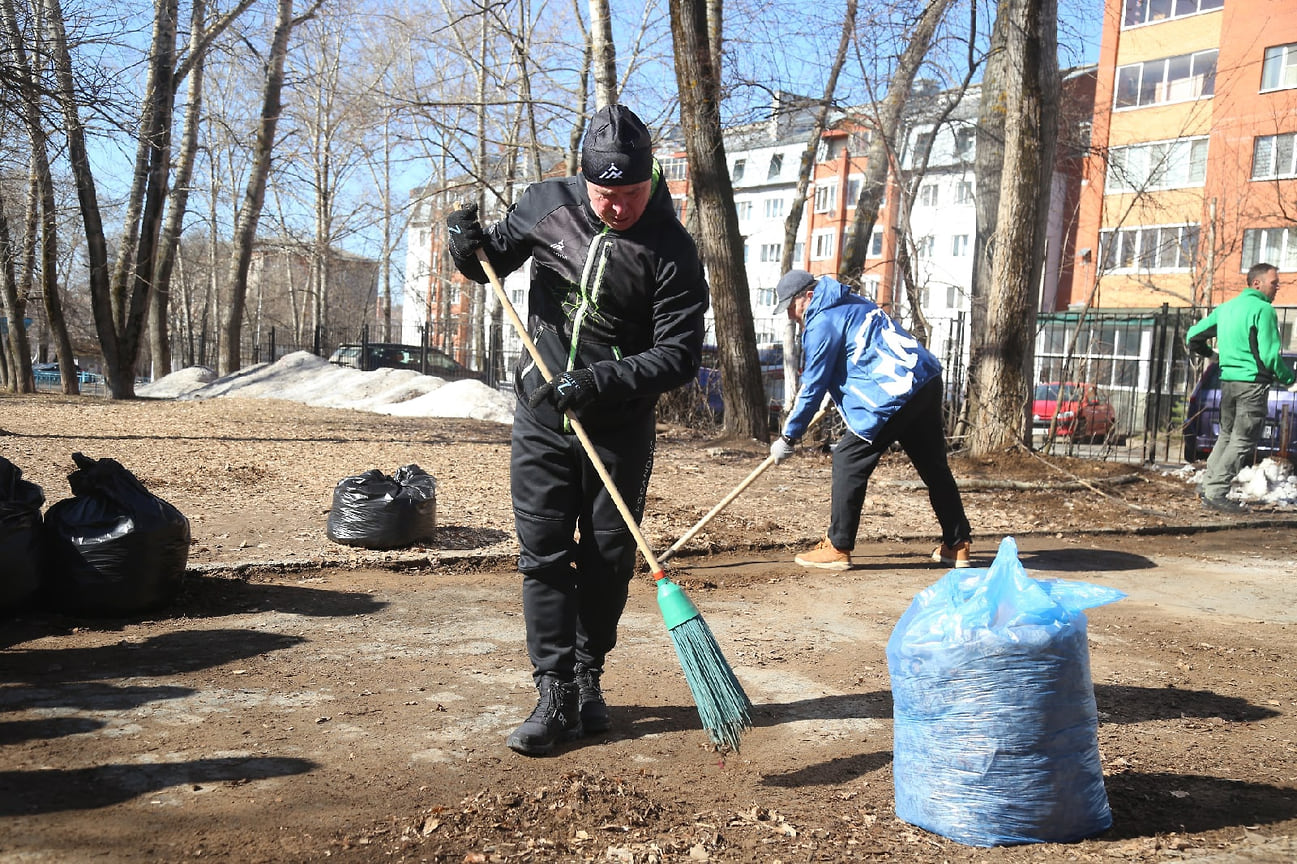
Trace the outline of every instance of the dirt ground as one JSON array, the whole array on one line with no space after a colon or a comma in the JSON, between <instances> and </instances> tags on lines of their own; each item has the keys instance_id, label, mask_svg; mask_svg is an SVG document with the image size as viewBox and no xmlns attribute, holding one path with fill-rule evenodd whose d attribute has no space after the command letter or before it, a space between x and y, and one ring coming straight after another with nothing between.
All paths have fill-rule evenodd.
<instances>
[{"instance_id":1,"label":"dirt ground","mask_svg":"<svg viewBox=\"0 0 1297 864\"><path fill-rule=\"evenodd\" d=\"M1191 484L1163 471L1012 453L993 460L953 460L976 536L975 564L988 565L1002 536L1015 536L1030 574L1108 584L1129 596L1087 613L1100 749L1114 827L1082 842L982 849L964 846L896 819L886 641L912 598L946 572L928 560L936 531L924 493L902 455L889 454L876 474L850 573L804 572L790 554L821 536L827 514L829 462L813 445L762 476L668 566L697 604L756 708L739 755L710 749L657 609L648 573L638 578L604 682L615 726L539 760L509 752L503 739L535 703L523 643L508 488L508 427L470 421L390 417L255 399L132 402L0 395L0 451L55 502L67 496L72 453L115 458L190 519L193 539L184 590L170 607L138 620L75 618L38 610L5 618L0 651L0 862L322 861L911 862L1145 861L1286 862L1297 860L1297 695L1292 648L1297 612L1297 513L1277 510L1233 518L1200 510ZM431 545L373 553L329 542L324 531L333 488L344 476L416 462L438 479L438 536ZM663 428L643 530L655 549L665 549L762 461L764 449Z\"/></svg>"}]
</instances>

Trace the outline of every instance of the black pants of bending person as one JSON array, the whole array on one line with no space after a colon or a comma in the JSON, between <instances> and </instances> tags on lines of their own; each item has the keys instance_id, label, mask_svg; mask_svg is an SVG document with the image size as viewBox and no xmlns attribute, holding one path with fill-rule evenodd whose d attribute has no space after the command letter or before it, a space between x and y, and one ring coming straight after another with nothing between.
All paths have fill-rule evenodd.
<instances>
[{"instance_id":1,"label":"black pants of bending person","mask_svg":"<svg viewBox=\"0 0 1297 864\"><path fill-rule=\"evenodd\" d=\"M892 443L899 443L928 489L930 503L941 527L942 542L951 547L964 540L971 540L971 531L957 486L948 464L942 406L943 386L939 376L922 387L884 424L875 440L870 442L848 431L832 449L831 521L827 537L836 549L854 550L869 479L882 455Z\"/></svg>"},{"instance_id":2,"label":"black pants of bending person","mask_svg":"<svg viewBox=\"0 0 1297 864\"><path fill-rule=\"evenodd\" d=\"M518 402L513 423L511 447L511 491L520 552L519 569L523 577L522 596L528 650L536 680L547 674L571 682L576 664L601 672L605 657L616 645L618 624L625 606L634 569L636 549L634 538L575 435L541 425L524 403ZM656 445L653 412L644 416L610 429L586 429L597 452L638 524L641 518Z\"/></svg>"}]
</instances>

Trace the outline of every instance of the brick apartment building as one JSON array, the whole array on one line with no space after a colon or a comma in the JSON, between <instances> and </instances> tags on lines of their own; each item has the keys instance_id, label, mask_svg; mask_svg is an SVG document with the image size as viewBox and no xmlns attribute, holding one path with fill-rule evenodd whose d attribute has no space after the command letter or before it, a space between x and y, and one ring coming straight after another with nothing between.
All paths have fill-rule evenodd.
<instances>
[{"instance_id":1,"label":"brick apartment building","mask_svg":"<svg viewBox=\"0 0 1297 864\"><path fill-rule=\"evenodd\" d=\"M1071 303L1091 301L1098 308L1138 308L1215 305L1237 294L1249 266L1264 261L1280 267L1282 281L1276 305L1297 305L1297 5L1292 0L1107 0L1094 102L1091 155L1085 167Z\"/></svg>"}]
</instances>

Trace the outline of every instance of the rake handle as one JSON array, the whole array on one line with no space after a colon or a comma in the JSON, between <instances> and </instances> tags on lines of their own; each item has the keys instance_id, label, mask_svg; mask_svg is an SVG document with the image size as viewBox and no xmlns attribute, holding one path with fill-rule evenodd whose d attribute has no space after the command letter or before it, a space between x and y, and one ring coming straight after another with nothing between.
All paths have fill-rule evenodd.
<instances>
[{"instance_id":1,"label":"rake handle","mask_svg":"<svg viewBox=\"0 0 1297 864\"><path fill-rule=\"evenodd\" d=\"M768 468L775 463L774 456L768 456L732 490L660 556L659 560L664 563L689 541L709 522L744 491ZM807 432L825 415L827 408L821 407L806 426Z\"/></svg>"},{"instance_id":2,"label":"rake handle","mask_svg":"<svg viewBox=\"0 0 1297 864\"><path fill-rule=\"evenodd\" d=\"M571 409L565 413L575 434L626 524L639 550L648 564L655 580L664 577L663 569L644 538L632 513L618 489L580 421ZM494 268L483 249L478 248L475 253L505 313L538 369L547 381L552 379L551 372L512 304Z\"/></svg>"}]
</instances>

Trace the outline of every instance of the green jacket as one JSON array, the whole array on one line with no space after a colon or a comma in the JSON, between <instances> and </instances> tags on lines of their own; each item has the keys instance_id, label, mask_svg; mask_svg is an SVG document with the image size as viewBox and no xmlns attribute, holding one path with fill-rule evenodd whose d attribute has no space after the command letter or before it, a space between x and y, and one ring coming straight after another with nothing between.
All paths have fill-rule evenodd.
<instances>
[{"instance_id":1,"label":"green jacket","mask_svg":"<svg viewBox=\"0 0 1297 864\"><path fill-rule=\"evenodd\" d=\"M1212 355L1206 341L1215 336L1222 381L1268 383L1277 380L1283 384L1291 384L1295 379L1294 372L1280 354L1281 347L1277 316L1271 303L1261 291L1248 286L1236 297L1218 306L1189 330L1186 337L1189 348L1196 353L1208 356Z\"/></svg>"}]
</instances>

